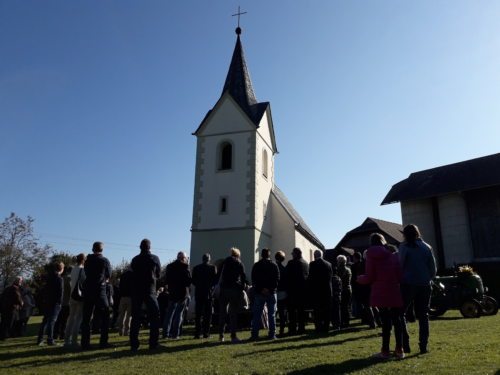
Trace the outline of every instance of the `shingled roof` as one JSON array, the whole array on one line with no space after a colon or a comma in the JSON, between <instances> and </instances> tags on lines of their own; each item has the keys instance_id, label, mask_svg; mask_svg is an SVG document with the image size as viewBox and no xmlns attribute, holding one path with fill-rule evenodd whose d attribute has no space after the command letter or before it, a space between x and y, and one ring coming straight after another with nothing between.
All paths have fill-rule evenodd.
<instances>
[{"instance_id":1,"label":"shingled roof","mask_svg":"<svg viewBox=\"0 0 500 375\"><path fill-rule=\"evenodd\" d=\"M434 197L454 192L466 191L484 187L500 185L500 153L491 155L413 173L406 179L399 182L393 186L382 202L382 205L387 204L404 201Z\"/></svg>"},{"instance_id":2,"label":"shingled roof","mask_svg":"<svg viewBox=\"0 0 500 375\"><path fill-rule=\"evenodd\" d=\"M295 224L295 229L305 236L305 237L319 248L319 249L324 250L324 246L321 242L305 222L304 220L296 210L281 190L275 185L273 188L272 193L273 195L291 217Z\"/></svg>"},{"instance_id":3,"label":"shingled roof","mask_svg":"<svg viewBox=\"0 0 500 375\"><path fill-rule=\"evenodd\" d=\"M403 234L402 232L403 228L401 224L396 223L374 218L368 217L361 225L347 232L346 236L358 233L365 233L369 232L371 233L380 232L390 236L394 239L400 243L403 242Z\"/></svg>"}]
</instances>

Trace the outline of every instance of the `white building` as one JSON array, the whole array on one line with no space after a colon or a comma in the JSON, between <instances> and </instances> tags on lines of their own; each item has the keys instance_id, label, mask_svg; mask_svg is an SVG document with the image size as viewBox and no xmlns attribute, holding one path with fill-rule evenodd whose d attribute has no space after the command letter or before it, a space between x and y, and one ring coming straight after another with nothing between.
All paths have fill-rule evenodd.
<instances>
[{"instance_id":1,"label":"white building","mask_svg":"<svg viewBox=\"0 0 500 375\"><path fill-rule=\"evenodd\" d=\"M243 262L248 274L253 264L259 259L260 250L264 247L270 248L274 251L283 250L289 255L294 247L302 248L304 259L311 260L313 250L325 248L275 184L274 158L277 151L270 102L257 102L253 89L240 40L241 29L238 28L236 44L221 96L215 105L207 114L194 134L197 138L197 147L191 242L191 264L200 263L203 253L210 252L214 260L225 258L229 253L229 248L234 246L241 250Z\"/></svg>"}]
</instances>

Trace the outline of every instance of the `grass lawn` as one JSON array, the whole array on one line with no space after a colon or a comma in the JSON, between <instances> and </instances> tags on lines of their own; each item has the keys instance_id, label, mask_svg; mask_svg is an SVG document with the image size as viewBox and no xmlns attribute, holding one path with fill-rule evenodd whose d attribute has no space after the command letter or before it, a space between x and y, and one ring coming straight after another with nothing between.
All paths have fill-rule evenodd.
<instances>
[{"instance_id":1,"label":"grass lawn","mask_svg":"<svg viewBox=\"0 0 500 375\"><path fill-rule=\"evenodd\" d=\"M129 350L127 339L111 333L110 340L117 348L84 352L67 350L61 347L39 347L35 345L35 334L40 317L33 318L28 337L9 339L0 343L0 374L152 374L357 374L500 374L500 315L475 319L463 319L458 312L449 312L440 319L431 321L431 335L428 354L422 356L412 352L406 359L381 362L370 357L380 349L381 341L378 330L371 330L355 324L352 328L336 335L320 336L309 334L268 341L247 342L239 345L219 344L216 337L205 341L191 339L191 329L186 328L186 338L175 341L161 341L163 348L153 353L148 352L146 332L141 332L142 347L134 356ZM417 349L416 324L410 325L413 349ZM249 338L249 331L241 332L240 339ZM97 343L97 338L93 336L93 343Z\"/></svg>"}]
</instances>

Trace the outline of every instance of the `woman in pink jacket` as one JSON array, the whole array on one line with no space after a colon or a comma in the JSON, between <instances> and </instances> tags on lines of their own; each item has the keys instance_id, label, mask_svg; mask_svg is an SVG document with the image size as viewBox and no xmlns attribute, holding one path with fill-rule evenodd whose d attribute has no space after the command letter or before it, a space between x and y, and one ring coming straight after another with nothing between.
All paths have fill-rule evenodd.
<instances>
[{"instance_id":1,"label":"woman in pink jacket","mask_svg":"<svg viewBox=\"0 0 500 375\"><path fill-rule=\"evenodd\" d=\"M395 334L396 348L393 354L398 358L404 358L405 355L402 346L402 312L403 302L400 290L400 281L402 277L402 273L398 255L389 248L383 235L375 233L370 236L371 247L369 247L366 253L366 274L358 276L357 281L361 284L371 284L371 288L370 305L379 309L382 322L382 351L375 356L382 359L390 359L390 352L389 348L391 331L393 325Z\"/></svg>"}]
</instances>

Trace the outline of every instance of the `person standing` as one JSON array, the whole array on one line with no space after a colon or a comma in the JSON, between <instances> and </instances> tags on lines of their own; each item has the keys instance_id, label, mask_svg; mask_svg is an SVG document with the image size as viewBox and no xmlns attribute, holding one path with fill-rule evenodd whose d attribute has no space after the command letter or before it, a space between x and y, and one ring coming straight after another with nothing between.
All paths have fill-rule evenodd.
<instances>
[{"instance_id":1,"label":"person standing","mask_svg":"<svg viewBox=\"0 0 500 375\"><path fill-rule=\"evenodd\" d=\"M402 274L398 256L397 254L393 254L386 246L386 241L383 235L377 233L373 233L370 238L371 247L366 251L366 274L358 276L357 280L361 284L371 284L370 306L379 308L382 325L382 344L381 351L374 356L383 359L390 359L390 339L392 327L394 325L394 330L396 345L394 353L396 357L401 359L405 357L405 352L403 348L403 343L402 328L403 323L402 312L403 302L400 290L400 282Z\"/></svg>"},{"instance_id":2,"label":"person standing","mask_svg":"<svg viewBox=\"0 0 500 375\"><path fill-rule=\"evenodd\" d=\"M69 314L65 334L65 346L78 346L78 336L82 322L83 312L83 301L72 299L71 295L77 284L83 285L85 278L84 263L86 259L85 254L81 253L76 256L76 265L72 268L70 276L70 289Z\"/></svg>"},{"instance_id":3,"label":"person standing","mask_svg":"<svg viewBox=\"0 0 500 375\"><path fill-rule=\"evenodd\" d=\"M286 309L287 299L287 279L285 269L283 263L285 259L285 253L282 251L278 251L275 255L275 259L278 266L280 277L277 288L277 309L279 321L279 335L283 337L287 321L287 313Z\"/></svg>"},{"instance_id":4,"label":"person standing","mask_svg":"<svg viewBox=\"0 0 500 375\"><path fill-rule=\"evenodd\" d=\"M333 273L331 264L323 258L323 254L321 250L314 250L314 260L309 265L308 285L314 311L314 317L315 329L317 333L327 333L328 331L331 313L332 291L332 277Z\"/></svg>"},{"instance_id":5,"label":"person standing","mask_svg":"<svg viewBox=\"0 0 500 375\"><path fill-rule=\"evenodd\" d=\"M359 318L361 318L362 323L367 323L371 329L376 328L375 322L374 313L369 303L370 293L370 286L361 284L357 280L357 276L365 274L365 264L361 252L355 252L353 256L354 261L351 267L352 276L351 277L352 292L353 300L355 301L356 311Z\"/></svg>"},{"instance_id":6,"label":"person standing","mask_svg":"<svg viewBox=\"0 0 500 375\"><path fill-rule=\"evenodd\" d=\"M338 255L336 259L337 261L337 273L341 281L341 299L340 308L341 324L341 328L346 328L349 326L351 313L352 295L351 282L352 274L350 269L347 265L347 260L346 256L342 255Z\"/></svg>"},{"instance_id":7,"label":"person standing","mask_svg":"<svg viewBox=\"0 0 500 375\"><path fill-rule=\"evenodd\" d=\"M157 349L158 343L160 324L160 313L157 299L156 288L156 281L160 278L161 270L161 265L158 257L150 252L151 242L147 239L143 239L140 244L140 254L134 257L131 262L132 278L131 300L132 304L132 320L130 330L130 343L132 351L137 351L140 344L138 339L141 322L141 310L143 303L146 307L150 325L149 349Z\"/></svg>"},{"instance_id":8,"label":"person standing","mask_svg":"<svg viewBox=\"0 0 500 375\"><path fill-rule=\"evenodd\" d=\"M277 300L276 292L280 276L279 269L276 263L273 262L270 257L271 253L269 249L265 248L261 250L261 260L254 264L252 271L252 283L254 291L254 299L253 303L251 335L250 340L257 340L260 327L262 314L264 310L264 306L267 306L269 330L268 335L268 339L276 339L276 319L275 315Z\"/></svg>"},{"instance_id":9,"label":"person standing","mask_svg":"<svg viewBox=\"0 0 500 375\"><path fill-rule=\"evenodd\" d=\"M229 315L229 323L232 343L237 344L241 342L237 336L237 315L240 308L242 308L245 289L247 283L245 269L240 259L240 250L234 247L230 249L230 256L225 259L221 269L219 283L220 287L219 306L219 341L224 343L224 334L227 315Z\"/></svg>"},{"instance_id":10,"label":"person standing","mask_svg":"<svg viewBox=\"0 0 500 375\"><path fill-rule=\"evenodd\" d=\"M309 272L309 265L302 257L302 252L300 248L294 248L292 251L292 259L287 263L286 270L288 285L288 291L287 289L288 298L289 328L288 333L291 335L305 333L306 311L306 284Z\"/></svg>"},{"instance_id":11,"label":"person standing","mask_svg":"<svg viewBox=\"0 0 500 375\"><path fill-rule=\"evenodd\" d=\"M61 277L63 278L64 290L61 308L61 311L60 311L54 327L54 337L57 339L64 340L67 326L67 322L69 315L69 306L71 290L70 283L70 276L72 269L71 265L70 267L66 267Z\"/></svg>"},{"instance_id":12,"label":"person standing","mask_svg":"<svg viewBox=\"0 0 500 375\"><path fill-rule=\"evenodd\" d=\"M404 227L403 232L405 241L399 246L399 256L403 274L401 289L404 302L404 313L406 314L409 307L413 303L417 320L419 324L419 345L420 353L424 354L428 352L429 326L429 314L431 291L431 281L436 275L436 264L433 252L431 246L422 240L421 235L417 226L412 223ZM410 352L409 334L406 325L405 317L403 315L403 344L405 352Z\"/></svg>"},{"instance_id":13,"label":"person standing","mask_svg":"<svg viewBox=\"0 0 500 375\"><path fill-rule=\"evenodd\" d=\"M189 290L192 280L187 257L185 253L181 251L177 255L177 259L167 266L165 278L169 294L169 303L163 325L163 338L179 339L184 310L188 304Z\"/></svg>"},{"instance_id":14,"label":"person standing","mask_svg":"<svg viewBox=\"0 0 500 375\"><path fill-rule=\"evenodd\" d=\"M48 346L58 345L54 342L54 326L61 310L64 290L64 283L61 275L64 271L64 263L60 262L57 262L52 265L52 269L45 285L44 302L44 315L39 330L37 342L38 345L43 345L43 337L46 330Z\"/></svg>"},{"instance_id":15,"label":"person standing","mask_svg":"<svg viewBox=\"0 0 500 375\"><path fill-rule=\"evenodd\" d=\"M94 242L92 249L93 253L88 255L84 264L84 270L86 277L83 286L84 291L83 310L81 344L82 350L90 350L91 328L90 323L92 316L100 322L100 348L105 348L110 346L108 342L109 316L109 301L106 291L109 280L111 276L111 268L109 260L103 256L104 244L101 242Z\"/></svg>"},{"instance_id":16,"label":"person standing","mask_svg":"<svg viewBox=\"0 0 500 375\"><path fill-rule=\"evenodd\" d=\"M195 338L199 339L202 333L204 338L208 338L210 333L210 328L212 316L213 302L213 292L215 285L217 282L217 270L215 265L210 264L211 257L209 253L207 253L202 256L202 263L193 268L192 278L192 282L195 287Z\"/></svg>"},{"instance_id":17,"label":"person standing","mask_svg":"<svg viewBox=\"0 0 500 375\"><path fill-rule=\"evenodd\" d=\"M1 297L1 312L0 335L0 340L4 340L12 335L14 326L19 318L19 311L23 305L23 301L21 293L21 287L23 279L20 276L15 278L11 285L5 289Z\"/></svg>"},{"instance_id":18,"label":"person standing","mask_svg":"<svg viewBox=\"0 0 500 375\"><path fill-rule=\"evenodd\" d=\"M23 283L20 287L20 291L22 298L23 304L19 312L19 319L15 325L14 331L17 336L24 336L27 328L28 322L33 312L33 310L36 304L34 297L28 284Z\"/></svg>"},{"instance_id":19,"label":"person standing","mask_svg":"<svg viewBox=\"0 0 500 375\"><path fill-rule=\"evenodd\" d=\"M120 336L128 336L129 334L130 327L132 315L132 302L131 300L132 296L133 278L134 278L132 270L129 266L123 273L120 278L119 284L120 298L118 313L117 324L118 332Z\"/></svg>"}]
</instances>

